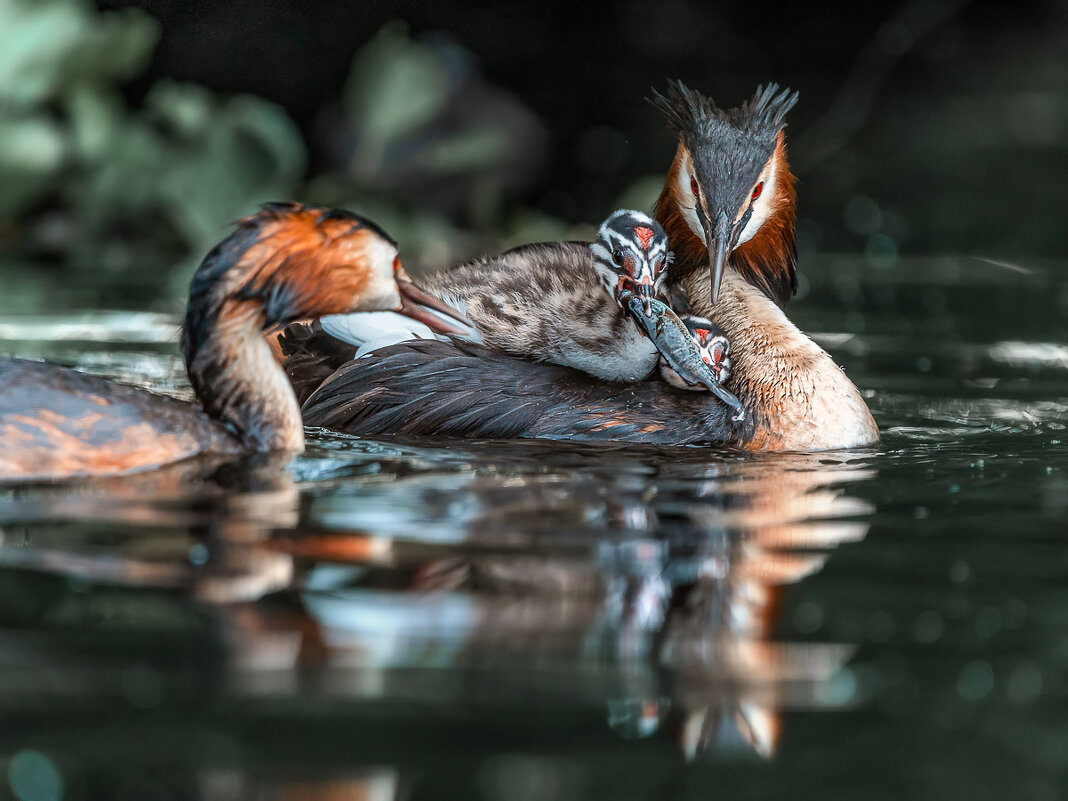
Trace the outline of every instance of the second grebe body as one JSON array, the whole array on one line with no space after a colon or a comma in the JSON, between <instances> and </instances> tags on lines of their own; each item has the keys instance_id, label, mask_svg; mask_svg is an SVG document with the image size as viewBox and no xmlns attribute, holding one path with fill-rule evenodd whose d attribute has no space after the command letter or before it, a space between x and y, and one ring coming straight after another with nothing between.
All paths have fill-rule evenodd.
<instances>
[{"instance_id":1,"label":"second grebe body","mask_svg":"<svg viewBox=\"0 0 1068 801\"><path fill-rule=\"evenodd\" d=\"M154 468L200 455L266 451L302 451L305 433L300 410L288 381L263 338L263 329L302 318L370 309L390 309L436 321L428 309L448 310L410 283L399 262L395 242L373 223L356 215L330 210L274 205L247 219L205 258L193 278L181 344L189 378L204 408L53 365L0 357L0 480L35 480L122 474Z\"/></svg>"}]
</instances>

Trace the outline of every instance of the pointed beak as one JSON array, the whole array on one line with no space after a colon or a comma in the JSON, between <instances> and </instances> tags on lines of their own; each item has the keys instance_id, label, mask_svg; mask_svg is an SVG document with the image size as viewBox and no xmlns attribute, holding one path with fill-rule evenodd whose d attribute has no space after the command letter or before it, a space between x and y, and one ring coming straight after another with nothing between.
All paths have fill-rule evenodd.
<instances>
[{"instance_id":1,"label":"pointed beak","mask_svg":"<svg viewBox=\"0 0 1068 801\"><path fill-rule=\"evenodd\" d=\"M410 279L402 267L398 266L395 272L401 304L397 312L423 323L436 333L449 334L467 334L474 326L464 315L418 287ZM451 324L456 321L461 327Z\"/></svg>"},{"instance_id":2,"label":"pointed beak","mask_svg":"<svg viewBox=\"0 0 1068 801\"><path fill-rule=\"evenodd\" d=\"M628 303L631 296L635 297L640 300L647 317L653 316L652 302L655 298L656 292L654 284L647 276L638 281L625 277L621 277L617 285L615 294L617 302L624 308L628 308Z\"/></svg>"},{"instance_id":3,"label":"pointed beak","mask_svg":"<svg viewBox=\"0 0 1068 801\"><path fill-rule=\"evenodd\" d=\"M726 212L720 211L716 217L714 224L708 221L702 215L702 222L705 228L706 242L711 280L711 295L713 304L716 302L723 274L731 249L732 227Z\"/></svg>"}]
</instances>

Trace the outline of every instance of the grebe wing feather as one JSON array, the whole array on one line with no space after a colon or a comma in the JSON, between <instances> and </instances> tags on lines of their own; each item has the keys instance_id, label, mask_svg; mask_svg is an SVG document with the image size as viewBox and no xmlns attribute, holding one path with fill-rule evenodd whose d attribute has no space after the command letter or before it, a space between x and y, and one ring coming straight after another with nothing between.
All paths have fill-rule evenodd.
<instances>
[{"instance_id":1,"label":"grebe wing feather","mask_svg":"<svg viewBox=\"0 0 1068 801\"><path fill-rule=\"evenodd\" d=\"M340 366L302 405L305 424L366 436L387 434L497 438L529 437L589 441L616 441L657 444L683 444L695 442L735 442L744 435L744 425L731 422L725 406L706 393L684 393L657 381L622 384L596 381L572 369L513 358L469 343L422 340L394 345Z\"/></svg>"}]
</instances>

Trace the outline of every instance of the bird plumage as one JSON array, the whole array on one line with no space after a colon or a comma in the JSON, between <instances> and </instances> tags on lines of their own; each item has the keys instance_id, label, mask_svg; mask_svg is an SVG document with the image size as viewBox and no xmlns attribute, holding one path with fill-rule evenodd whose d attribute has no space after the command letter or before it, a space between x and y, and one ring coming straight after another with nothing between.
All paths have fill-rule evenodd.
<instances>
[{"instance_id":1,"label":"bird plumage","mask_svg":"<svg viewBox=\"0 0 1068 801\"><path fill-rule=\"evenodd\" d=\"M552 242L525 245L499 255L487 256L424 279L426 289L466 315L474 329L462 338L514 356L571 367L598 378L611 381L638 381L653 373L660 357L657 349L620 301L623 291L652 299L662 283L670 257L665 233L653 219L639 212L621 210L609 215L592 243ZM405 320L388 320L388 315L357 315L349 319L323 319L322 330L358 347L357 358L380 346L427 337Z\"/></svg>"},{"instance_id":2,"label":"bird plumage","mask_svg":"<svg viewBox=\"0 0 1068 801\"><path fill-rule=\"evenodd\" d=\"M770 84L759 88L751 99L735 109L720 109L710 98L673 81L664 93L654 92L653 104L664 114L677 138L676 152L657 203L654 215L666 231L676 260L668 272L668 284L677 285L693 272L710 264L709 245L721 238L714 225L722 215L725 235L731 241L723 243L733 268L782 307L797 292L795 235L796 191L786 155L785 115L797 101L797 94Z\"/></svg>"},{"instance_id":3,"label":"bird plumage","mask_svg":"<svg viewBox=\"0 0 1068 801\"><path fill-rule=\"evenodd\" d=\"M299 451L304 447L304 432L299 405L263 334L265 328L299 318L367 309L404 309L414 301L431 300L409 283L397 257L395 243L372 223L355 215L319 207L273 204L245 220L205 258L193 277L181 342L188 374L204 412L193 405L52 365L0 358L0 480L18 480L129 473L200 455L274 450Z\"/></svg>"},{"instance_id":4,"label":"bird plumage","mask_svg":"<svg viewBox=\"0 0 1068 801\"><path fill-rule=\"evenodd\" d=\"M387 434L498 438L535 438L663 444L714 442L740 445L753 434L755 420L731 421L731 410L708 394L679 392L660 382L614 383L594 381L574 370L549 364L532 364L471 343L421 340L397 344L341 365L302 405L306 424L367 436Z\"/></svg>"}]
</instances>

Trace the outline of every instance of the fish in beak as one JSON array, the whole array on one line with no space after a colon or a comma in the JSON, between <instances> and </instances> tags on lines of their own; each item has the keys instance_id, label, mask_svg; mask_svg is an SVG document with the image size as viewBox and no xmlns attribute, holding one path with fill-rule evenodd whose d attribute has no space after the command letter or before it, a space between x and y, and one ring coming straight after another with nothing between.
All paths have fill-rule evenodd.
<instances>
[{"instance_id":1,"label":"fish in beak","mask_svg":"<svg viewBox=\"0 0 1068 801\"><path fill-rule=\"evenodd\" d=\"M652 302L655 298L656 288L651 278L646 276L637 282L628 276L620 276L615 292L615 299L622 308L628 308L628 303L631 298L636 298L641 302L646 317L652 317L653 313Z\"/></svg>"},{"instance_id":2,"label":"fish in beak","mask_svg":"<svg viewBox=\"0 0 1068 801\"><path fill-rule=\"evenodd\" d=\"M705 362L702 354L688 328L668 306L656 298L643 298L628 292L625 299L625 305L645 331L659 352L682 379L691 384L705 386L736 413L731 420L738 421L745 419L745 410L740 400L721 385L711 366Z\"/></svg>"}]
</instances>

